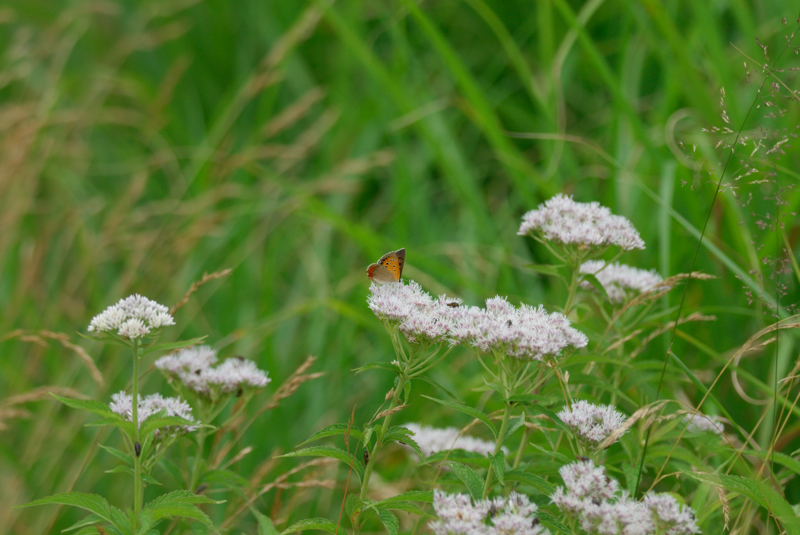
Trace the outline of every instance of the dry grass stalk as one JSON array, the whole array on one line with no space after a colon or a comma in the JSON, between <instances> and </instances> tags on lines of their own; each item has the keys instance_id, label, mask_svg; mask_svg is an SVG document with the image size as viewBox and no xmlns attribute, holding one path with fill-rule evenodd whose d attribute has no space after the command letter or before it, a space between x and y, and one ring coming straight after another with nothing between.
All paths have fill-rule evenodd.
<instances>
[{"instance_id":1,"label":"dry grass stalk","mask_svg":"<svg viewBox=\"0 0 800 535\"><path fill-rule=\"evenodd\" d=\"M170 310L170 314L174 314L179 309L185 305L193 294L198 291L200 287L213 280L223 278L229 275L233 270L229 268L227 269L209 274L205 273L199 281L195 281L180 301L174 305Z\"/></svg>"},{"instance_id":2,"label":"dry grass stalk","mask_svg":"<svg viewBox=\"0 0 800 535\"><path fill-rule=\"evenodd\" d=\"M294 394L299 387L305 382L324 376L324 372L320 372L309 374L303 373L310 368L318 357L313 356L309 356L276 391L270 400L259 413L259 414L265 410L269 410L278 406L280 401Z\"/></svg>"},{"instance_id":3,"label":"dry grass stalk","mask_svg":"<svg viewBox=\"0 0 800 535\"><path fill-rule=\"evenodd\" d=\"M650 342L662 334L669 331L677 326L690 322L701 321L715 321L717 320L716 316L710 315L705 315L695 312L679 320L669 322L661 326L648 335L643 341L642 344L631 352L631 358L634 358L640 354Z\"/></svg>"},{"instance_id":4,"label":"dry grass stalk","mask_svg":"<svg viewBox=\"0 0 800 535\"><path fill-rule=\"evenodd\" d=\"M644 406L632 414L620 427L615 430L604 440L598 446L598 450L602 450L613 444L639 420L656 413L669 402L666 400L661 400ZM645 422L645 427L652 425L652 418Z\"/></svg>"},{"instance_id":5,"label":"dry grass stalk","mask_svg":"<svg viewBox=\"0 0 800 535\"><path fill-rule=\"evenodd\" d=\"M69 341L69 336L63 333L44 330L27 332L21 329L17 329L6 334L0 341L15 338L28 343L34 343L42 347L47 348L48 344L46 340L55 340L64 347L74 352L88 369L92 378L101 388L104 384L104 379L102 374L88 353L81 347L76 345Z\"/></svg>"},{"instance_id":6,"label":"dry grass stalk","mask_svg":"<svg viewBox=\"0 0 800 535\"><path fill-rule=\"evenodd\" d=\"M376 415L370 423L381 419L387 416L392 415L401 411L407 407L407 404L403 404L397 406L392 409L389 409L382 411Z\"/></svg>"}]
</instances>

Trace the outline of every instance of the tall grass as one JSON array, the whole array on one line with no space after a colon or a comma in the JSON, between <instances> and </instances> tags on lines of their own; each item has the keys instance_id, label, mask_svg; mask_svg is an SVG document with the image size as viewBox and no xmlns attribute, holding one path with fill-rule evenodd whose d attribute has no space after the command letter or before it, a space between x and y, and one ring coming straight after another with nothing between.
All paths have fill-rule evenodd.
<instances>
[{"instance_id":1,"label":"tall grass","mask_svg":"<svg viewBox=\"0 0 800 535\"><path fill-rule=\"evenodd\" d=\"M230 275L203 285L177 314L178 324L192 326L174 338L207 335L223 353L252 357L280 383L311 354L318 357L313 370L327 374L259 418L246 434L253 449L238 465L259 487L297 465L289 459L271 460L329 422L369 418L370 402L390 387L388 376L350 373L351 368L393 353L380 325L365 306L367 282L363 268L387 250L408 249L406 273L433 293L449 292L472 304L499 293L516 302L564 302L565 290L522 266L545 261L544 251L515 235L521 214L558 191L601 202L635 222L649 248L627 257L629 263L668 275L688 271L727 153L714 148L717 138L700 130L720 123L719 89L724 87L731 128L795 132L799 107L789 101L782 116L746 115L763 75L755 61L764 61L754 37L778 51L795 15L777 3L605 2L396 1L237 2L184 0L175 2L11 2L0 10L0 421L0 532L38 533L65 528L77 519L71 511L11 509L34 498L70 489L128 496L127 479L104 473L114 460L97 448L98 430L48 397L46 391L82 393L104 401L126 385L127 362L116 350L78 340L90 317L117 299L136 291L173 305L202 274L231 269ZM776 321L767 303L774 300L776 280L764 259L775 256L776 247L796 248L798 221L786 217L783 232L757 230L774 207L772 184L738 190L754 199L745 206L727 188L716 201L694 269L719 278L688 287L687 305L719 320L679 326L673 351L701 383L671 364L662 397L697 403L731 354L755 333ZM796 335L783 334L778 345L747 354L714 385L713 396L758 448L791 454L799 446L800 424L790 424L776 436L772 408L749 400L772 400L775 378L785 378L796 361ZM255 504L279 524L310 516L337 517L342 489L298 492L273 488ZM477 364L457 350L434 379L477 402ZM636 388L642 401L653 401L667 335L639 356ZM797 181L797 152L790 148L770 161L784 186ZM778 277L788 286L781 306L797 301L798 264ZM739 526L767 533L767 514L754 507ZM790 504L800 501L795 471L782 484ZM780 77L792 88L797 57L788 53ZM790 189L782 213L797 212L800 196ZM436 423L465 424L465 417L441 413ZM660 305L673 312L681 295L672 293ZM403 473L403 456L396 456L385 469ZM792 395L778 401L782 411L795 411ZM252 519L240 516L240 529L253 531ZM145 379L156 390L160 380L154 373Z\"/></svg>"}]
</instances>

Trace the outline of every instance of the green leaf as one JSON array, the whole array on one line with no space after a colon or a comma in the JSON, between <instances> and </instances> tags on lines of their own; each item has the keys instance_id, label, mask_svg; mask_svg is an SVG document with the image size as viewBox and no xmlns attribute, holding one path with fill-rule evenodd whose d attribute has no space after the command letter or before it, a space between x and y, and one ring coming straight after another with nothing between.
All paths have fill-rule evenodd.
<instances>
[{"instance_id":1,"label":"green leaf","mask_svg":"<svg viewBox=\"0 0 800 535\"><path fill-rule=\"evenodd\" d=\"M352 493L347 495L345 502L345 506L348 517L352 520L363 508L364 504L357 494Z\"/></svg>"},{"instance_id":2,"label":"green leaf","mask_svg":"<svg viewBox=\"0 0 800 535\"><path fill-rule=\"evenodd\" d=\"M98 446L106 451L110 453L114 456L128 465L133 466L134 462L130 455L115 448L107 446L101 445Z\"/></svg>"},{"instance_id":3,"label":"green leaf","mask_svg":"<svg viewBox=\"0 0 800 535\"><path fill-rule=\"evenodd\" d=\"M477 500L481 499L485 483L484 479L476 472L468 466L454 461L448 461L447 463L450 467L455 475L464 483L473 499Z\"/></svg>"},{"instance_id":4,"label":"green leaf","mask_svg":"<svg viewBox=\"0 0 800 535\"><path fill-rule=\"evenodd\" d=\"M529 473L519 469L513 469L505 472L504 477L505 481L512 481L524 484L532 487L539 491L546 496L550 496L554 491L553 485L543 478L537 475Z\"/></svg>"},{"instance_id":5,"label":"green leaf","mask_svg":"<svg viewBox=\"0 0 800 535\"><path fill-rule=\"evenodd\" d=\"M208 483L215 483L225 488L237 491L250 487L249 481L237 473L230 470L222 469L213 469L202 474L201 481Z\"/></svg>"},{"instance_id":6,"label":"green leaf","mask_svg":"<svg viewBox=\"0 0 800 535\"><path fill-rule=\"evenodd\" d=\"M326 457L339 460L347 464L358 474L359 478L363 481L364 469L362 463L356 460L354 456L341 449L330 446L317 446L299 450L282 455L281 457Z\"/></svg>"},{"instance_id":7,"label":"green leaf","mask_svg":"<svg viewBox=\"0 0 800 535\"><path fill-rule=\"evenodd\" d=\"M384 362L375 362L350 370L357 374L367 370L376 369L381 369L393 372L394 373L398 373L398 368L396 365Z\"/></svg>"},{"instance_id":8,"label":"green leaf","mask_svg":"<svg viewBox=\"0 0 800 535\"><path fill-rule=\"evenodd\" d=\"M412 438L413 432L405 427L399 426L394 426L389 429L384 437L384 442L393 441L397 442L412 448L412 449L419 457L423 464L428 464L426 459L417 442Z\"/></svg>"},{"instance_id":9,"label":"green leaf","mask_svg":"<svg viewBox=\"0 0 800 535\"><path fill-rule=\"evenodd\" d=\"M537 264L526 264L522 266L537 273L550 276L556 276L563 279L558 270L567 266L563 265Z\"/></svg>"},{"instance_id":10,"label":"green leaf","mask_svg":"<svg viewBox=\"0 0 800 535\"><path fill-rule=\"evenodd\" d=\"M581 274L581 282L587 282L597 291L608 300L609 298L607 292L601 282L597 278L594 274Z\"/></svg>"},{"instance_id":11,"label":"green leaf","mask_svg":"<svg viewBox=\"0 0 800 535\"><path fill-rule=\"evenodd\" d=\"M508 440L518 429L524 425L526 417L524 413L510 419L507 429L506 434L503 440L504 445Z\"/></svg>"},{"instance_id":12,"label":"green leaf","mask_svg":"<svg viewBox=\"0 0 800 535\"><path fill-rule=\"evenodd\" d=\"M388 506L395 502L413 502L415 501L427 503L433 503L433 491L428 491L410 490L412 491L407 491L395 496L376 502L376 505Z\"/></svg>"},{"instance_id":13,"label":"green leaf","mask_svg":"<svg viewBox=\"0 0 800 535\"><path fill-rule=\"evenodd\" d=\"M64 397L51 393L51 396L69 407L87 411L111 419L125 421L121 416L113 412L108 405L95 400L71 398Z\"/></svg>"},{"instance_id":14,"label":"green leaf","mask_svg":"<svg viewBox=\"0 0 800 535\"><path fill-rule=\"evenodd\" d=\"M378 514L381 521L386 528L388 535L398 535L399 531L399 521L397 517L388 509L378 508Z\"/></svg>"},{"instance_id":15,"label":"green leaf","mask_svg":"<svg viewBox=\"0 0 800 535\"><path fill-rule=\"evenodd\" d=\"M528 405L529 409L533 412L537 412L547 417L558 427L564 431L571 434L572 432L558 417L555 413L546 408L541 405L535 403Z\"/></svg>"},{"instance_id":16,"label":"green leaf","mask_svg":"<svg viewBox=\"0 0 800 535\"><path fill-rule=\"evenodd\" d=\"M19 506L26 507L49 504L71 505L91 512L118 528L122 532L127 533L131 532L130 523L127 516L119 509L113 506L103 497L95 494L91 494L76 492L70 492L50 496Z\"/></svg>"},{"instance_id":17,"label":"green leaf","mask_svg":"<svg viewBox=\"0 0 800 535\"><path fill-rule=\"evenodd\" d=\"M96 524L103 524L104 519L98 515L94 514L91 514L80 520L71 526L67 528L62 530L62 532L66 532L89 526L93 526ZM95 533L97 532L95 528Z\"/></svg>"},{"instance_id":18,"label":"green leaf","mask_svg":"<svg viewBox=\"0 0 800 535\"><path fill-rule=\"evenodd\" d=\"M488 416L482 412L478 410L460 402L453 402L422 395L422 397L429 399L440 404L471 416L485 423L491 430L495 438L497 437L497 433Z\"/></svg>"},{"instance_id":19,"label":"green leaf","mask_svg":"<svg viewBox=\"0 0 800 535\"><path fill-rule=\"evenodd\" d=\"M412 382L409 380L405 382L404 387L404 404L408 404L410 397L411 394Z\"/></svg>"},{"instance_id":20,"label":"green leaf","mask_svg":"<svg viewBox=\"0 0 800 535\"><path fill-rule=\"evenodd\" d=\"M273 521L267 516L261 513L253 507L251 505L250 510L258 522L258 535L278 535L279 533L275 527Z\"/></svg>"},{"instance_id":21,"label":"green leaf","mask_svg":"<svg viewBox=\"0 0 800 535\"><path fill-rule=\"evenodd\" d=\"M716 487L720 487L732 492L735 492L752 500L763 507L782 523L788 533L800 533L800 520L789 503L770 485L763 481L738 476L722 474L707 474L681 471L687 476L696 480Z\"/></svg>"},{"instance_id":22,"label":"green leaf","mask_svg":"<svg viewBox=\"0 0 800 535\"><path fill-rule=\"evenodd\" d=\"M176 416L159 416L155 415L150 417L141 424L140 429L140 436L147 436L152 433L157 429L175 426L193 426L198 424L196 422Z\"/></svg>"},{"instance_id":23,"label":"green leaf","mask_svg":"<svg viewBox=\"0 0 800 535\"><path fill-rule=\"evenodd\" d=\"M143 349L141 356L143 357L154 352L169 352L176 349L180 349L190 347L198 344L204 341L207 337L206 335L201 337L195 338L188 340L170 342L155 344Z\"/></svg>"},{"instance_id":24,"label":"green leaf","mask_svg":"<svg viewBox=\"0 0 800 535\"><path fill-rule=\"evenodd\" d=\"M197 504L211 504L224 503L212 500L206 496L195 494L187 490L179 490L160 496L146 504L142 512L151 516L153 526L164 519L176 517L188 518L199 521L205 525L213 527L213 523L209 517L195 505Z\"/></svg>"},{"instance_id":25,"label":"green leaf","mask_svg":"<svg viewBox=\"0 0 800 535\"><path fill-rule=\"evenodd\" d=\"M360 439L362 435L361 431L346 424L338 423L329 426L317 432L300 444L301 446L308 443L327 437L332 436L344 435L349 431L350 436Z\"/></svg>"},{"instance_id":26,"label":"green leaf","mask_svg":"<svg viewBox=\"0 0 800 535\"><path fill-rule=\"evenodd\" d=\"M107 473L125 473L130 475L134 475L135 473L133 468L129 466L125 465L120 465L104 472ZM147 484L156 485L161 485L161 483L151 476L143 473L142 478Z\"/></svg>"},{"instance_id":27,"label":"green leaf","mask_svg":"<svg viewBox=\"0 0 800 535\"><path fill-rule=\"evenodd\" d=\"M369 447L370 440L374 432L374 426L370 426L365 429L365 430L362 436L362 445L366 448L368 449Z\"/></svg>"},{"instance_id":28,"label":"green leaf","mask_svg":"<svg viewBox=\"0 0 800 535\"><path fill-rule=\"evenodd\" d=\"M391 502L391 504L384 507L387 509L401 511L411 513L419 516L434 519L437 517L427 513L418 506L411 502L401 501Z\"/></svg>"},{"instance_id":29,"label":"green leaf","mask_svg":"<svg viewBox=\"0 0 800 535\"><path fill-rule=\"evenodd\" d=\"M494 473L499 483L504 486L505 460L505 453L501 450L495 455L490 455L490 463L494 470Z\"/></svg>"},{"instance_id":30,"label":"green leaf","mask_svg":"<svg viewBox=\"0 0 800 535\"><path fill-rule=\"evenodd\" d=\"M319 530L337 534L337 524L326 518L316 517L318 518L312 518L306 519L296 522L280 533L280 535L286 535L292 533L308 530Z\"/></svg>"},{"instance_id":31,"label":"green leaf","mask_svg":"<svg viewBox=\"0 0 800 535\"><path fill-rule=\"evenodd\" d=\"M415 380L420 380L429 384L442 391L449 396L454 399L458 399L458 397L449 390L436 381L425 375L421 375L419 376L415 376Z\"/></svg>"}]
</instances>

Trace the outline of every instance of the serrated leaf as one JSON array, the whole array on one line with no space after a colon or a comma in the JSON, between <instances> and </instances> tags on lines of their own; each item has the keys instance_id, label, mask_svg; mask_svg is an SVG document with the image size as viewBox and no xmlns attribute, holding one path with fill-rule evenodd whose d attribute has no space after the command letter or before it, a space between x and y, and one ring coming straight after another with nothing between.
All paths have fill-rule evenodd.
<instances>
[{"instance_id":1,"label":"serrated leaf","mask_svg":"<svg viewBox=\"0 0 800 535\"><path fill-rule=\"evenodd\" d=\"M606 289L604 287L594 274L581 274L581 282L587 282L607 300L609 299Z\"/></svg>"},{"instance_id":2,"label":"serrated leaf","mask_svg":"<svg viewBox=\"0 0 800 535\"><path fill-rule=\"evenodd\" d=\"M772 487L764 482L739 476L720 474L706 474L683 471L681 472L687 476L696 480L740 494L754 501L763 507L782 523L788 533L800 533L800 520L795 513L791 505Z\"/></svg>"},{"instance_id":3,"label":"serrated leaf","mask_svg":"<svg viewBox=\"0 0 800 535\"><path fill-rule=\"evenodd\" d=\"M350 436L360 439L362 435L361 431L355 428L348 426L348 424L338 423L326 427L323 429L317 432L300 444L301 446L303 445L326 437L343 435L349 431Z\"/></svg>"},{"instance_id":4,"label":"serrated leaf","mask_svg":"<svg viewBox=\"0 0 800 535\"><path fill-rule=\"evenodd\" d=\"M388 509L396 511L401 511L411 513L423 517L434 519L437 517L428 513L427 513L418 506L411 502L403 501L396 501L384 507Z\"/></svg>"},{"instance_id":5,"label":"serrated leaf","mask_svg":"<svg viewBox=\"0 0 800 535\"><path fill-rule=\"evenodd\" d=\"M367 427L362 435L362 444L367 450L369 447L370 440L374 432L374 426L371 426Z\"/></svg>"},{"instance_id":6,"label":"serrated leaf","mask_svg":"<svg viewBox=\"0 0 800 535\"><path fill-rule=\"evenodd\" d=\"M354 456L341 449L330 446L317 446L299 450L282 455L281 457L326 457L339 460L350 466L358 475L361 480L363 480L364 466L356 460Z\"/></svg>"},{"instance_id":7,"label":"serrated leaf","mask_svg":"<svg viewBox=\"0 0 800 535\"><path fill-rule=\"evenodd\" d=\"M388 535L398 535L399 531L399 520L392 512L387 509L381 508L377 508L378 514L381 521L386 528Z\"/></svg>"},{"instance_id":8,"label":"serrated leaf","mask_svg":"<svg viewBox=\"0 0 800 535\"><path fill-rule=\"evenodd\" d=\"M351 520L355 518L356 514L360 513L363 508L364 503L357 494L352 493L347 495L345 502L345 506L346 510L348 516Z\"/></svg>"},{"instance_id":9,"label":"serrated leaf","mask_svg":"<svg viewBox=\"0 0 800 535\"><path fill-rule=\"evenodd\" d=\"M154 352L168 352L177 349L187 348L198 344L204 341L208 336L203 336L201 337L195 338L188 340L169 342L152 345L143 349L141 356L144 357L144 356Z\"/></svg>"},{"instance_id":10,"label":"serrated leaf","mask_svg":"<svg viewBox=\"0 0 800 535\"><path fill-rule=\"evenodd\" d=\"M71 526L62 530L62 532L67 532L75 530L81 528L94 525L99 523L102 524L104 519L98 515L95 514L91 514L80 520Z\"/></svg>"},{"instance_id":11,"label":"serrated leaf","mask_svg":"<svg viewBox=\"0 0 800 535\"><path fill-rule=\"evenodd\" d=\"M455 475L464 483L473 499L477 500L481 499L485 482L483 478L469 466L453 461L448 461L447 463L450 467Z\"/></svg>"},{"instance_id":12,"label":"serrated leaf","mask_svg":"<svg viewBox=\"0 0 800 535\"><path fill-rule=\"evenodd\" d=\"M201 479L203 482L210 483L217 483L226 488L237 491L241 489L250 488L250 483L245 478L233 471L224 469L215 469L203 473Z\"/></svg>"},{"instance_id":13,"label":"serrated leaf","mask_svg":"<svg viewBox=\"0 0 800 535\"><path fill-rule=\"evenodd\" d=\"M422 397L429 399L440 404L471 416L485 423L490 429L494 437L497 438L497 433L488 416L481 411L460 402L453 402L422 395Z\"/></svg>"},{"instance_id":14,"label":"serrated leaf","mask_svg":"<svg viewBox=\"0 0 800 535\"><path fill-rule=\"evenodd\" d=\"M195 505L200 504L216 504L224 502L215 501L203 495L198 495L186 490L179 490L160 496L149 502L144 507L142 513L150 515L152 519L152 526L164 519L178 517L196 520L208 526L213 527L213 523L209 517Z\"/></svg>"},{"instance_id":15,"label":"serrated leaf","mask_svg":"<svg viewBox=\"0 0 800 535\"><path fill-rule=\"evenodd\" d=\"M505 472L504 477L506 481L511 481L526 484L536 489L546 496L550 496L554 491L554 487L545 479L537 475L529 473L519 469L513 469Z\"/></svg>"},{"instance_id":16,"label":"serrated leaf","mask_svg":"<svg viewBox=\"0 0 800 535\"><path fill-rule=\"evenodd\" d=\"M312 518L306 519L296 522L280 533L280 535L285 535L306 530L319 530L337 534L337 524L328 519L318 517L316 518Z\"/></svg>"},{"instance_id":17,"label":"serrated leaf","mask_svg":"<svg viewBox=\"0 0 800 535\"><path fill-rule=\"evenodd\" d=\"M76 492L68 492L54 495L21 505L20 507L28 507L32 506L50 504L71 505L91 512L125 532L130 532L130 524L127 516L119 509L113 506L103 497L96 494L91 494Z\"/></svg>"},{"instance_id":18,"label":"serrated leaf","mask_svg":"<svg viewBox=\"0 0 800 535\"><path fill-rule=\"evenodd\" d=\"M562 264L561 265L539 264L526 264L522 266L537 273L550 276L555 276L563 278L560 274L558 270L566 266Z\"/></svg>"},{"instance_id":19,"label":"serrated leaf","mask_svg":"<svg viewBox=\"0 0 800 535\"><path fill-rule=\"evenodd\" d=\"M114 456L128 465L133 466L134 462L130 455L118 449L100 444L99 447L108 452Z\"/></svg>"},{"instance_id":20,"label":"serrated leaf","mask_svg":"<svg viewBox=\"0 0 800 535\"><path fill-rule=\"evenodd\" d=\"M375 362L350 370L356 374L361 373L361 372L373 369L382 369L396 373L399 371L396 365L388 363L382 362Z\"/></svg>"},{"instance_id":21,"label":"serrated leaf","mask_svg":"<svg viewBox=\"0 0 800 535\"><path fill-rule=\"evenodd\" d=\"M542 525L557 533L564 535L572 535L575 533L557 519L542 509L538 509L537 516L541 520Z\"/></svg>"},{"instance_id":22,"label":"serrated leaf","mask_svg":"<svg viewBox=\"0 0 800 535\"><path fill-rule=\"evenodd\" d=\"M493 468L494 474L500 484L504 486L505 460L505 453L501 450L495 455L490 455L490 464Z\"/></svg>"},{"instance_id":23,"label":"serrated leaf","mask_svg":"<svg viewBox=\"0 0 800 535\"><path fill-rule=\"evenodd\" d=\"M422 463L427 465L428 463L417 442L412 438L413 432L405 427L399 426L394 426L389 429L384 437L384 442L393 441L397 442L412 448L412 449L419 457Z\"/></svg>"}]
</instances>

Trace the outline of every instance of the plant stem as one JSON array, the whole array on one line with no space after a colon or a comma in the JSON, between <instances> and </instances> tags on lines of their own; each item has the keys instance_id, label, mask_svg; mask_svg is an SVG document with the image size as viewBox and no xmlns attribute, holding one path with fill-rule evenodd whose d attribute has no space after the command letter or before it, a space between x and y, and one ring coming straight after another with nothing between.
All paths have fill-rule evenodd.
<instances>
[{"instance_id":1,"label":"plant stem","mask_svg":"<svg viewBox=\"0 0 800 535\"><path fill-rule=\"evenodd\" d=\"M201 469L201 461L203 454L205 438L206 438L206 428L201 426L198 430L198 442L194 467L189 487L189 491L194 493L199 482Z\"/></svg>"},{"instance_id":2,"label":"plant stem","mask_svg":"<svg viewBox=\"0 0 800 535\"><path fill-rule=\"evenodd\" d=\"M496 440L494 455L497 455L501 449L504 441L512 408L511 403L506 402L501 427ZM490 464L482 496L482 499L486 499L491 488L491 484L494 471L493 464ZM509 397L507 392L505 398Z\"/></svg>"},{"instance_id":3,"label":"plant stem","mask_svg":"<svg viewBox=\"0 0 800 535\"><path fill-rule=\"evenodd\" d=\"M142 508L143 495L142 478L141 447L141 440L138 416L138 389L139 369L140 351L138 342L134 339L134 366L132 384L132 420L134 431L134 525L134 532L138 527L138 523ZM135 444L139 444L138 449ZM137 448L139 453L137 454Z\"/></svg>"},{"instance_id":4,"label":"plant stem","mask_svg":"<svg viewBox=\"0 0 800 535\"><path fill-rule=\"evenodd\" d=\"M571 280L569 290L567 301L564 310L564 315L568 316L570 311L577 291L578 285L578 268L572 268Z\"/></svg>"},{"instance_id":5,"label":"plant stem","mask_svg":"<svg viewBox=\"0 0 800 535\"><path fill-rule=\"evenodd\" d=\"M364 477L361 487L360 498L363 501L366 497L369 482L374 465L376 460L377 454L383 444L383 439L388 428L392 415L392 410L396 407L405 384L408 378L408 370L409 366L407 363L403 368L403 373L400 375L399 380L382 425L377 435L375 445L370 453L369 458Z\"/></svg>"}]
</instances>

